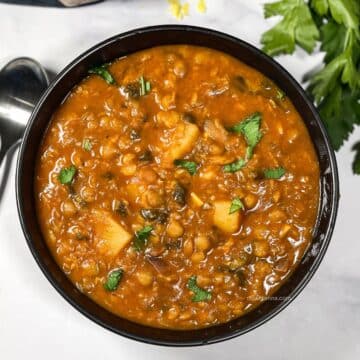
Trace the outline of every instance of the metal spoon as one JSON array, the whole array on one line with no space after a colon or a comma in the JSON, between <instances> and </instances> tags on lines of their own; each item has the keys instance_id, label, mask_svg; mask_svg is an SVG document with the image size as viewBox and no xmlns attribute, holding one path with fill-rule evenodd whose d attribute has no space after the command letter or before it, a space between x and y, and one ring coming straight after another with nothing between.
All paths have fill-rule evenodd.
<instances>
[{"instance_id":1,"label":"metal spoon","mask_svg":"<svg viewBox=\"0 0 360 360\"><path fill-rule=\"evenodd\" d=\"M49 86L49 80L47 74L42 66L37 62L30 58L23 57L14 59L5 65L0 71L0 166L7 152L16 142L20 140L24 132L26 124L34 107L44 91Z\"/></svg>"}]
</instances>

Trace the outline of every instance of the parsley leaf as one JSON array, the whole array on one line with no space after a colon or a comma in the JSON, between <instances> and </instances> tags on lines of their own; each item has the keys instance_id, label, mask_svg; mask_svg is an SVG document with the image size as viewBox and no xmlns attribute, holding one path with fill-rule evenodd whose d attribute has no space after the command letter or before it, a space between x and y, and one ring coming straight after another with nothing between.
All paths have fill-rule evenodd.
<instances>
[{"instance_id":1,"label":"parsley leaf","mask_svg":"<svg viewBox=\"0 0 360 360\"><path fill-rule=\"evenodd\" d=\"M265 4L264 8L265 18L267 18L278 15L283 16L283 19L276 25L262 35L261 42L263 45L263 50L270 55L274 56L283 53L290 54L294 52L295 48L295 44L299 44L303 48L309 53L313 51L316 44L316 41L319 37L319 32L313 19L310 10L304 0L282 0L273 3Z\"/></svg>"},{"instance_id":2,"label":"parsley leaf","mask_svg":"<svg viewBox=\"0 0 360 360\"><path fill-rule=\"evenodd\" d=\"M355 124L360 124L360 104L358 100L360 97L360 90L353 92L347 87L338 85L334 89L331 94L324 98L318 106L321 117L324 122L329 134L332 144L337 151L349 136L349 135L353 130Z\"/></svg>"},{"instance_id":3,"label":"parsley leaf","mask_svg":"<svg viewBox=\"0 0 360 360\"><path fill-rule=\"evenodd\" d=\"M253 153L254 147L258 144L262 137L262 133L260 129L262 117L261 113L255 112L240 122L240 123L236 124L228 129L230 132L239 133L243 134L247 143L248 147L246 151L246 159L249 160Z\"/></svg>"},{"instance_id":4,"label":"parsley leaf","mask_svg":"<svg viewBox=\"0 0 360 360\"><path fill-rule=\"evenodd\" d=\"M123 276L124 272L122 269L115 269L117 270L113 270L108 274L107 279L103 286L106 291L114 291L117 289L120 282Z\"/></svg>"},{"instance_id":5,"label":"parsley leaf","mask_svg":"<svg viewBox=\"0 0 360 360\"><path fill-rule=\"evenodd\" d=\"M197 165L195 162L181 159L178 159L174 160L174 165L181 167L185 169L192 175L193 175L196 173L197 169Z\"/></svg>"},{"instance_id":6,"label":"parsley leaf","mask_svg":"<svg viewBox=\"0 0 360 360\"><path fill-rule=\"evenodd\" d=\"M312 0L311 3L311 5L315 11L316 11L318 15L322 16L326 14L328 11L328 0Z\"/></svg>"},{"instance_id":7,"label":"parsley leaf","mask_svg":"<svg viewBox=\"0 0 360 360\"><path fill-rule=\"evenodd\" d=\"M246 160L240 158L240 159L237 160L231 163L227 164L223 166L223 170L224 172L233 173L238 171L243 168L246 164Z\"/></svg>"},{"instance_id":8,"label":"parsley leaf","mask_svg":"<svg viewBox=\"0 0 360 360\"><path fill-rule=\"evenodd\" d=\"M140 96L144 96L145 95L151 91L151 85L149 81L145 81L144 77L142 75L139 79L140 88L139 93Z\"/></svg>"},{"instance_id":9,"label":"parsley leaf","mask_svg":"<svg viewBox=\"0 0 360 360\"><path fill-rule=\"evenodd\" d=\"M360 124L360 2L356 0L283 0L265 5L265 17L283 15L282 21L264 34L262 39L263 49L271 55L277 55L283 53L292 53L295 49L295 44L297 44L308 52L313 50L316 40L320 40L320 50L325 52L323 68L315 71L308 85L308 91L310 96L314 101L324 122L335 150L339 149L352 132L355 126ZM307 42L300 41L299 35L306 37L311 40ZM354 162L353 170L356 172L358 160L356 155Z\"/></svg>"},{"instance_id":10,"label":"parsley leaf","mask_svg":"<svg viewBox=\"0 0 360 360\"><path fill-rule=\"evenodd\" d=\"M210 292L201 288L197 285L197 277L194 275L189 278L187 285L188 289L194 293L194 295L191 300L194 302L200 302L212 300L211 299L212 296Z\"/></svg>"},{"instance_id":11,"label":"parsley leaf","mask_svg":"<svg viewBox=\"0 0 360 360\"><path fill-rule=\"evenodd\" d=\"M82 145L83 149L89 152L89 150L90 152L92 148L92 144L90 139L86 138L83 141Z\"/></svg>"},{"instance_id":12,"label":"parsley leaf","mask_svg":"<svg viewBox=\"0 0 360 360\"><path fill-rule=\"evenodd\" d=\"M260 129L261 122L262 116L260 112L255 112L243 120L239 123L229 128L229 131L236 133L240 133L244 135L246 141L249 146L252 147L256 146L260 140L262 136Z\"/></svg>"},{"instance_id":13,"label":"parsley leaf","mask_svg":"<svg viewBox=\"0 0 360 360\"><path fill-rule=\"evenodd\" d=\"M285 100L286 96L284 92L282 90L278 89L276 91L276 98L281 101Z\"/></svg>"},{"instance_id":14,"label":"parsley leaf","mask_svg":"<svg viewBox=\"0 0 360 360\"><path fill-rule=\"evenodd\" d=\"M71 183L72 182L77 170L75 166L71 165L70 167L61 169L58 178L61 184L67 185Z\"/></svg>"},{"instance_id":15,"label":"parsley leaf","mask_svg":"<svg viewBox=\"0 0 360 360\"><path fill-rule=\"evenodd\" d=\"M232 200L231 205L229 210L229 214L235 213L236 212L240 210L244 210L245 209L244 205L239 197L237 197Z\"/></svg>"},{"instance_id":16,"label":"parsley leaf","mask_svg":"<svg viewBox=\"0 0 360 360\"><path fill-rule=\"evenodd\" d=\"M149 238L153 229L153 227L149 225L148 225L143 228L135 233L135 237L134 242L133 244L136 251L143 251L146 246Z\"/></svg>"},{"instance_id":17,"label":"parsley leaf","mask_svg":"<svg viewBox=\"0 0 360 360\"><path fill-rule=\"evenodd\" d=\"M270 179L279 179L284 176L286 172L284 168L280 167L276 167L278 168L272 168L266 169L264 170L264 174L265 178Z\"/></svg>"},{"instance_id":18,"label":"parsley leaf","mask_svg":"<svg viewBox=\"0 0 360 360\"><path fill-rule=\"evenodd\" d=\"M325 52L324 62L327 63L341 54L344 48L346 36L346 30L345 26L337 24L334 20L330 20L320 28L321 35L322 41L320 48L321 51Z\"/></svg>"},{"instance_id":19,"label":"parsley leaf","mask_svg":"<svg viewBox=\"0 0 360 360\"><path fill-rule=\"evenodd\" d=\"M108 70L105 64L100 66L91 68L88 72L90 73L88 74L95 74L103 78L108 84L112 85L116 83L116 82L112 75Z\"/></svg>"}]
</instances>

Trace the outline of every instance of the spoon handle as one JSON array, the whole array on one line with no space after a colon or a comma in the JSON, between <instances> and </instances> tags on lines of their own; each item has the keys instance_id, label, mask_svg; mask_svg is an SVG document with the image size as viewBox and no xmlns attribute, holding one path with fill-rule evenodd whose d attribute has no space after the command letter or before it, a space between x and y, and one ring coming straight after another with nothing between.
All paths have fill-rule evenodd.
<instances>
[{"instance_id":1,"label":"spoon handle","mask_svg":"<svg viewBox=\"0 0 360 360\"><path fill-rule=\"evenodd\" d=\"M8 150L13 146L15 142L21 138L23 133L23 128L21 125L12 123L4 119L0 119L0 166Z\"/></svg>"}]
</instances>

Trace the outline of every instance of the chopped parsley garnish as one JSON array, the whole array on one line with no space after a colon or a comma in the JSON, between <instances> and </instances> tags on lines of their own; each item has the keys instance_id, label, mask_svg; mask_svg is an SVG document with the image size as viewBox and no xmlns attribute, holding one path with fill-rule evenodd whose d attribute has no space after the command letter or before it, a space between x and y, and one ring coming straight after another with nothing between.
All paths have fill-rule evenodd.
<instances>
[{"instance_id":1,"label":"chopped parsley garnish","mask_svg":"<svg viewBox=\"0 0 360 360\"><path fill-rule=\"evenodd\" d=\"M281 101L285 100L286 95L285 94L282 90L278 89L277 88L276 95L277 99Z\"/></svg>"},{"instance_id":2,"label":"chopped parsley garnish","mask_svg":"<svg viewBox=\"0 0 360 360\"><path fill-rule=\"evenodd\" d=\"M89 150L90 152L92 148L92 144L90 139L86 138L83 141L82 145L83 149L89 152Z\"/></svg>"},{"instance_id":3,"label":"chopped parsley garnish","mask_svg":"<svg viewBox=\"0 0 360 360\"><path fill-rule=\"evenodd\" d=\"M116 82L111 73L110 73L105 65L100 66L91 68L88 72L91 74L95 74L103 78L108 84L112 85L116 83Z\"/></svg>"},{"instance_id":4,"label":"chopped parsley garnish","mask_svg":"<svg viewBox=\"0 0 360 360\"><path fill-rule=\"evenodd\" d=\"M282 167L276 167L278 168L273 168L265 169L264 172L264 177L268 179L279 179L284 176L286 172L284 168Z\"/></svg>"},{"instance_id":5,"label":"chopped parsley garnish","mask_svg":"<svg viewBox=\"0 0 360 360\"><path fill-rule=\"evenodd\" d=\"M142 76L137 80L139 81L132 82L128 84L124 87L124 92L128 94L128 96L133 98L136 99L147 94L151 91L151 84L150 82L145 80L146 79Z\"/></svg>"},{"instance_id":6,"label":"chopped parsley garnish","mask_svg":"<svg viewBox=\"0 0 360 360\"><path fill-rule=\"evenodd\" d=\"M72 183L70 182L72 182L77 170L75 166L71 165L70 167L61 169L58 178L61 184L67 185Z\"/></svg>"},{"instance_id":7,"label":"chopped parsley garnish","mask_svg":"<svg viewBox=\"0 0 360 360\"><path fill-rule=\"evenodd\" d=\"M237 160L231 163L227 164L223 166L223 170L224 172L233 173L238 171L242 169L246 164L246 160L240 158L240 159Z\"/></svg>"},{"instance_id":8,"label":"chopped parsley garnish","mask_svg":"<svg viewBox=\"0 0 360 360\"><path fill-rule=\"evenodd\" d=\"M212 294L208 291L199 287L197 284L197 277L194 275L189 278L187 285L188 289L194 293L194 295L191 300L194 302L200 302L207 301L211 300Z\"/></svg>"},{"instance_id":9,"label":"chopped parsley garnish","mask_svg":"<svg viewBox=\"0 0 360 360\"><path fill-rule=\"evenodd\" d=\"M145 95L151 91L151 85L149 81L145 81L144 77L142 75L139 79L140 88L139 93L140 96L144 96Z\"/></svg>"},{"instance_id":10,"label":"chopped parsley garnish","mask_svg":"<svg viewBox=\"0 0 360 360\"><path fill-rule=\"evenodd\" d=\"M232 200L231 205L229 210L229 214L235 213L236 212L240 210L244 210L245 209L244 205L239 197L237 197Z\"/></svg>"},{"instance_id":11,"label":"chopped parsley garnish","mask_svg":"<svg viewBox=\"0 0 360 360\"><path fill-rule=\"evenodd\" d=\"M123 276L124 272L122 269L115 269L117 270L113 270L108 274L107 279L103 286L106 291L114 291L117 289L120 282Z\"/></svg>"},{"instance_id":12,"label":"chopped parsley garnish","mask_svg":"<svg viewBox=\"0 0 360 360\"><path fill-rule=\"evenodd\" d=\"M181 167L185 169L192 175L193 175L196 173L197 169L197 165L195 162L181 159L176 159L178 160L174 160L174 165Z\"/></svg>"},{"instance_id":13,"label":"chopped parsley garnish","mask_svg":"<svg viewBox=\"0 0 360 360\"><path fill-rule=\"evenodd\" d=\"M257 145L260 140L262 136L260 129L261 122L262 116L260 112L255 112L243 120L239 123L231 127L229 131L243 134L248 145L253 148Z\"/></svg>"},{"instance_id":14,"label":"chopped parsley garnish","mask_svg":"<svg viewBox=\"0 0 360 360\"><path fill-rule=\"evenodd\" d=\"M148 225L143 228L135 233L134 243L133 244L136 251L143 251L146 246L149 238L153 229L153 227L149 225Z\"/></svg>"}]
</instances>

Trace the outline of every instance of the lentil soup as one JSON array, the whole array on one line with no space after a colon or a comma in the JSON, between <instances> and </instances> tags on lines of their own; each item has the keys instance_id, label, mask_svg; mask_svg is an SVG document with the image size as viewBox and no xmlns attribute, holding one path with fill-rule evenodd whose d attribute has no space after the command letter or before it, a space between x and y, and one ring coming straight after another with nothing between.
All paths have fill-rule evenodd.
<instances>
[{"instance_id":1,"label":"lentil soup","mask_svg":"<svg viewBox=\"0 0 360 360\"><path fill-rule=\"evenodd\" d=\"M184 45L148 49L89 70L89 76L74 88L55 113L40 147L35 183L38 220L48 246L59 265L79 290L113 313L137 322L156 327L179 329L200 328L229 321L253 309L272 294L293 271L311 241L317 214L319 198L319 169L317 157L305 125L286 94L262 74L226 54L210 49Z\"/></svg>"}]
</instances>

